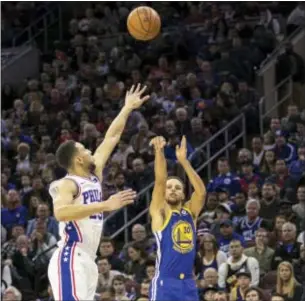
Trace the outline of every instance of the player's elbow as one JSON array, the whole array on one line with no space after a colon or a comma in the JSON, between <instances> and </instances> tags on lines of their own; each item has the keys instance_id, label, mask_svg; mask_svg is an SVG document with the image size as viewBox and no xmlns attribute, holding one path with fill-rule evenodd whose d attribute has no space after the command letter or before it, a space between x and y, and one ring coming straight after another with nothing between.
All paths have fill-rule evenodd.
<instances>
[{"instance_id":1,"label":"player's elbow","mask_svg":"<svg viewBox=\"0 0 305 301\"><path fill-rule=\"evenodd\" d=\"M54 215L57 221L62 222L64 222L69 221L69 217L66 210L63 208L54 208Z\"/></svg>"}]
</instances>

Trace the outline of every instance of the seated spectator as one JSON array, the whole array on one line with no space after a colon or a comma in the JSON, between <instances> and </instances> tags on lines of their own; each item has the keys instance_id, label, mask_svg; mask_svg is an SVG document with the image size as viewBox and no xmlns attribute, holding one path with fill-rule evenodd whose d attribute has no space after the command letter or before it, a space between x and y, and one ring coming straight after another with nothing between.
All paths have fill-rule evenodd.
<instances>
[{"instance_id":1,"label":"seated spectator","mask_svg":"<svg viewBox=\"0 0 305 301\"><path fill-rule=\"evenodd\" d=\"M1 258L2 260L11 259L16 250L16 244L18 237L25 234L25 228L21 225L17 225L19 224L15 225L14 225L11 230L11 239L7 241L2 245L1 252Z\"/></svg>"},{"instance_id":2,"label":"seated spectator","mask_svg":"<svg viewBox=\"0 0 305 301\"><path fill-rule=\"evenodd\" d=\"M218 273L216 269L212 268L207 268L203 274L203 278L202 279L198 281L198 286L200 289L204 289L208 287L211 287L218 288L218 281L217 283L218 277Z\"/></svg>"},{"instance_id":3,"label":"seated spectator","mask_svg":"<svg viewBox=\"0 0 305 301\"><path fill-rule=\"evenodd\" d=\"M19 193L15 190L11 190L8 192L7 199L7 208L1 208L1 223L6 229L7 230L11 230L12 226L16 224L18 224L24 226L26 225L27 212L26 208L22 205L21 204Z\"/></svg>"},{"instance_id":4,"label":"seated spectator","mask_svg":"<svg viewBox=\"0 0 305 301\"><path fill-rule=\"evenodd\" d=\"M22 300L22 296L20 292L16 287L10 286L4 290L3 295L3 300L6 301L20 301Z\"/></svg>"},{"instance_id":5,"label":"seated spectator","mask_svg":"<svg viewBox=\"0 0 305 301\"><path fill-rule=\"evenodd\" d=\"M291 144L286 142L285 134L283 131L279 130L275 132L275 146L274 150L277 158L280 159L285 160L286 163L289 164L293 161L296 160L297 156L295 147Z\"/></svg>"},{"instance_id":6,"label":"seated spectator","mask_svg":"<svg viewBox=\"0 0 305 301\"><path fill-rule=\"evenodd\" d=\"M252 140L252 152L253 162L252 160L253 165L257 167L261 167L263 163L265 154L265 151L263 147L263 141L261 137L254 137Z\"/></svg>"},{"instance_id":7,"label":"seated spectator","mask_svg":"<svg viewBox=\"0 0 305 301\"><path fill-rule=\"evenodd\" d=\"M305 145L300 145L298 149L298 156L297 160L293 161L289 166L289 176L293 178L295 181L299 181L304 173L305 173Z\"/></svg>"},{"instance_id":8,"label":"seated spectator","mask_svg":"<svg viewBox=\"0 0 305 301\"><path fill-rule=\"evenodd\" d=\"M268 231L263 228L259 228L255 233L255 246L248 248L243 251L246 256L256 258L259 263L260 273L261 278L264 274L265 274L271 270L271 262L273 258L274 252L274 250L269 247L268 246Z\"/></svg>"},{"instance_id":9,"label":"seated spectator","mask_svg":"<svg viewBox=\"0 0 305 301\"><path fill-rule=\"evenodd\" d=\"M295 260L299 258L300 254L300 245L296 240L296 228L295 224L288 222L282 226L282 243L278 246L276 247L274 255L272 261L271 267L274 271L278 266L280 262L285 261L293 262L293 260Z\"/></svg>"},{"instance_id":10,"label":"seated spectator","mask_svg":"<svg viewBox=\"0 0 305 301\"><path fill-rule=\"evenodd\" d=\"M154 250L155 246L155 241L153 238L151 239L147 237L147 233L145 228L142 224L137 224L133 226L132 231L132 240L131 242L124 245L122 250L120 254L120 259L124 259L128 258L128 250L129 246L134 244L135 243L139 243L144 248L147 253L147 254L151 254Z\"/></svg>"},{"instance_id":11,"label":"seated spectator","mask_svg":"<svg viewBox=\"0 0 305 301\"><path fill-rule=\"evenodd\" d=\"M96 288L97 293L100 293L103 287L104 288L111 288L112 282L115 276L120 275L122 274L119 271L113 270L109 262L107 257L102 257L97 260L98 271L99 275L98 279L97 290Z\"/></svg>"},{"instance_id":12,"label":"seated spectator","mask_svg":"<svg viewBox=\"0 0 305 301\"><path fill-rule=\"evenodd\" d=\"M296 204L292 206L292 210L297 217L300 223L299 226L301 228L305 221L305 185L302 185L298 187L297 192L297 198L298 204Z\"/></svg>"},{"instance_id":13,"label":"seated spectator","mask_svg":"<svg viewBox=\"0 0 305 301\"><path fill-rule=\"evenodd\" d=\"M230 296L230 301L234 301L245 300L245 292L250 288L251 280L251 275L249 272L245 272L241 271L236 274L237 280L237 286L232 289Z\"/></svg>"},{"instance_id":14,"label":"seated spectator","mask_svg":"<svg viewBox=\"0 0 305 301\"><path fill-rule=\"evenodd\" d=\"M151 282L155 275L155 261L153 260L149 260L149 258L146 262L146 279L150 280Z\"/></svg>"},{"instance_id":15,"label":"seated spectator","mask_svg":"<svg viewBox=\"0 0 305 301\"><path fill-rule=\"evenodd\" d=\"M100 256L104 258L106 257L112 269L115 270L122 272L124 271L124 264L115 253L115 251L114 242L108 237L103 237L101 240L100 244L99 249Z\"/></svg>"},{"instance_id":16,"label":"seated spectator","mask_svg":"<svg viewBox=\"0 0 305 301\"><path fill-rule=\"evenodd\" d=\"M140 296L138 297L143 298L149 298L149 297L150 281L148 280L144 280L141 282L140 289Z\"/></svg>"},{"instance_id":17,"label":"seated spectator","mask_svg":"<svg viewBox=\"0 0 305 301\"><path fill-rule=\"evenodd\" d=\"M202 239L199 251L199 258L201 262L201 266L199 274L199 280L203 277L205 270L212 267L218 270L218 268L222 263L226 261L227 257L225 253L219 250L218 249L216 240L214 236L210 234L205 234Z\"/></svg>"},{"instance_id":18,"label":"seated spectator","mask_svg":"<svg viewBox=\"0 0 305 301\"><path fill-rule=\"evenodd\" d=\"M276 185L275 185L271 183L265 183L262 188L262 196L261 201L260 216L268 222L269 221L273 221L275 217L279 211L279 201L277 196L277 192Z\"/></svg>"},{"instance_id":19,"label":"seated spectator","mask_svg":"<svg viewBox=\"0 0 305 301\"><path fill-rule=\"evenodd\" d=\"M275 167L276 159L275 152L272 150L265 150L263 162L262 166L260 170L262 174L264 177L269 176L269 175L274 173L275 171Z\"/></svg>"},{"instance_id":20,"label":"seated spectator","mask_svg":"<svg viewBox=\"0 0 305 301\"><path fill-rule=\"evenodd\" d=\"M111 289L113 290L114 294L114 300L117 301L125 301L132 300L133 296L134 297L132 293L128 293L126 287L126 280L124 276L122 275L118 275L114 277L112 282Z\"/></svg>"},{"instance_id":21,"label":"seated spectator","mask_svg":"<svg viewBox=\"0 0 305 301\"><path fill-rule=\"evenodd\" d=\"M210 180L210 181L207 187L208 192L212 192L217 190L216 189L220 186L225 187L229 190L231 196L235 195L238 192L240 192L240 187L239 178L234 175L230 172L230 168L228 160L224 158L218 160L217 166L219 174L219 175Z\"/></svg>"},{"instance_id":22,"label":"seated spectator","mask_svg":"<svg viewBox=\"0 0 305 301\"><path fill-rule=\"evenodd\" d=\"M273 293L271 297L271 301L286 301L286 299L282 294L274 293Z\"/></svg>"},{"instance_id":23,"label":"seated spectator","mask_svg":"<svg viewBox=\"0 0 305 301\"><path fill-rule=\"evenodd\" d=\"M227 262L222 264L219 269L219 273L218 284L220 288L230 291L236 286L237 280L236 276L238 272L245 271L251 273L251 285L256 286L259 284L259 264L257 260L252 257L248 257L243 254L243 247L240 241L233 238L230 243L230 256L227 260Z\"/></svg>"},{"instance_id":24,"label":"seated spectator","mask_svg":"<svg viewBox=\"0 0 305 301\"><path fill-rule=\"evenodd\" d=\"M297 261L293 262L293 268L296 280L301 284L305 283L305 246L303 243L300 247L300 257Z\"/></svg>"},{"instance_id":25,"label":"seated spectator","mask_svg":"<svg viewBox=\"0 0 305 301\"><path fill-rule=\"evenodd\" d=\"M234 209L232 215L232 220L235 227L239 224L239 223L246 215L246 208L247 198L247 194L243 192L241 192L236 194L234 199L235 203Z\"/></svg>"},{"instance_id":26,"label":"seated spectator","mask_svg":"<svg viewBox=\"0 0 305 301\"><path fill-rule=\"evenodd\" d=\"M252 246L255 242L255 234L258 229L262 227L266 224L263 219L259 216L260 208L260 204L258 200L253 199L249 199L247 202L246 207L246 216L243 217L237 225L236 228L236 232L242 236L244 238L246 247L248 247Z\"/></svg>"},{"instance_id":27,"label":"seated spectator","mask_svg":"<svg viewBox=\"0 0 305 301\"><path fill-rule=\"evenodd\" d=\"M264 295L261 289L258 288L254 286L255 287L250 287L245 293L245 299L246 301L250 300L250 301L254 300L259 301L263 301L265 300Z\"/></svg>"},{"instance_id":28,"label":"seated spectator","mask_svg":"<svg viewBox=\"0 0 305 301\"><path fill-rule=\"evenodd\" d=\"M45 222L47 226L47 232L51 234L58 240L59 238L59 232L58 223L54 217L50 216L50 210L47 204L45 203L40 203L37 208L36 215L37 217L33 219L28 221L27 230L26 232L27 236L31 236L32 233L36 227L37 222Z\"/></svg>"},{"instance_id":29,"label":"seated spectator","mask_svg":"<svg viewBox=\"0 0 305 301\"><path fill-rule=\"evenodd\" d=\"M126 274L131 276L137 283L141 283L141 281L145 278L146 272L146 268L145 264L147 259L147 255L143 249L142 245L140 245L138 241L128 246L128 254L129 260L126 262L125 269Z\"/></svg>"},{"instance_id":30,"label":"seated spectator","mask_svg":"<svg viewBox=\"0 0 305 301\"><path fill-rule=\"evenodd\" d=\"M244 248L245 242L244 237L235 232L233 228L233 224L231 220L227 220L220 222L220 234L217 240L219 247L219 249L223 252L228 255L229 253L229 249L230 243L233 239L236 240L240 241L241 244Z\"/></svg>"},{"instance_id":31,"label":"seated spectator","mask_svg":"<svg viewBox=\"0 0 305 301\"><path fill-rule=\"evenodd\" d=\"M277 272L277 276L276 293L283 294L286 299L287 297L287 300L296 301L301 301L302 296L303 292L303 287L295 280L292 264L289 262L283 261L278 265Z\"/></svg>"}]
</instances>

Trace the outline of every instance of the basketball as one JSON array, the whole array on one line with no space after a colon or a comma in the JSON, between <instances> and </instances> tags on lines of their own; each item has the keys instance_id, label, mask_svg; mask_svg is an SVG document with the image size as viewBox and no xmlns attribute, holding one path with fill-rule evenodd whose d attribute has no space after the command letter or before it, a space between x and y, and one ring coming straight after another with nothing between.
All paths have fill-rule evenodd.
<instances>
[{"instance_id":1,"label":"basketball","mask_svg":"<svg viewBox=\"0 0 305 301\"><path fill-rule=\"evenodd\" d=\"M128 17L127 22L127 27L129 32L131 36L138 40L146 41L154 39L159 33L161 28L161 20L159 14L153 9L149 7L145 6L140 6L131 11Z\"/></svg>"}]
</instances>

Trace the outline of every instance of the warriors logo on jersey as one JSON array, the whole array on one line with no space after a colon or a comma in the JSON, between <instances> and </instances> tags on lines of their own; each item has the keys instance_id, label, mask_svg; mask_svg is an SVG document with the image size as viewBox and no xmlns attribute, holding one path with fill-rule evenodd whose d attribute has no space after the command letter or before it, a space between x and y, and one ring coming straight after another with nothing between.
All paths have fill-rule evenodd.
<instances>
[{"instance_id":1,"label":"warriors logo on jersey","mask_svg":"<svg viewBox=\"0 0 305 301\"><path fill-rule=\"evenodd\" d=\"M172 230L172 238L175 250L180 253L187 253L193 250L194 246L194 235L193 231L192 226L191 224L185 221L179 221L173 225Z\"/></svg>"}]
</instances>

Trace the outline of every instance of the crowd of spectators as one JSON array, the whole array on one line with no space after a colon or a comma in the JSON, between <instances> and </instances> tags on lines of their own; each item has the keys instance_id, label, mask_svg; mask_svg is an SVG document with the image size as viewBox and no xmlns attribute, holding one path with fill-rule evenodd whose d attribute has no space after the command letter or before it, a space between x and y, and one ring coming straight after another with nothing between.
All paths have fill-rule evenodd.
<instances>
[{"instance_id":1,"label":"crowd of spectators","mask_svg":"<svg viewBox=\"0 0 305 301\"><path fill-rule=\"evenodd\" d=\"M133 113L129 120L124 134L105 171L103 189L105 198L127 187L140 191L153 181L153 155L148 143L154 135L163 135L169 142L165 151L171 173L175 173L176 163L174 148L181 135L187 135L189 155L223 126L243 111L252 122L248 124L248 132L255 134L258 128L258 94L253 88L254 70L274 48L282 33L281 24L272 14L286 11L282 6L250 4L242 6L224 4L194 3L169 4L153 3L163 20L163 35L147 45L134 41L125 35L119 35L115 46L106 45L103 35L124 32L126 16L134 4L117 3L112 5L86 2L76 7L65 36L67 42L54 42L54 52L43 54L41 60L41 72L39 77L25 80L26 88L17 89L3 83L2 94L1 145L1 200L2 284L4 300L52 300L52 293L48 285L46 270L58 238L58 224L52 215L52 205L47 185L66 174L55 162L54 152L60 143L69 139L78 140L93 151L101 141L108 127L120 108L126 90L134 83L142 82L148 86L151 99L142 109ZM262 137L253 138L251 150L243 149L237 154L238 169L231 173L229 160L221 159L218 163L219 175L208 184L207 202L198 226L198 256L194 270L203 300L211 301L228 300L225 289L231 292L231 300L263 300L258 285L268 293L276 286L276 293L287 295L293 301L299 301L304 273L305 251L300 247L301 235L296 239L304 224L305 186L296 187L304 171L304 138L305 134L304 117L296 106L291 105L284 119L272 119L269 131ZM101 242L97 261L100 274L96 298L100 300L147 300L148 288L154 273L154 261L155 243L143 225L137 224L132 227L132 242L116 251L117 243L104 236ZM25 7L19 2L3 9L15 11L9 28L18 28L16 13ZM110 225L110 233L121 226L119 218ZM193 164L201 164L206 155L199 153ZM244 16L260 17L259 23L251 23ZM30 12L21 24L25 27L32 19ZM130 212L131 217L144 208L135 206ZM219 148L223 142L217 140L213 149ZM236 287L236 282L241 289L242 297ZM273 301L283 300L278 295ZM28 4L31 12L34 4Z\"/></svg>"}]
</instances>

